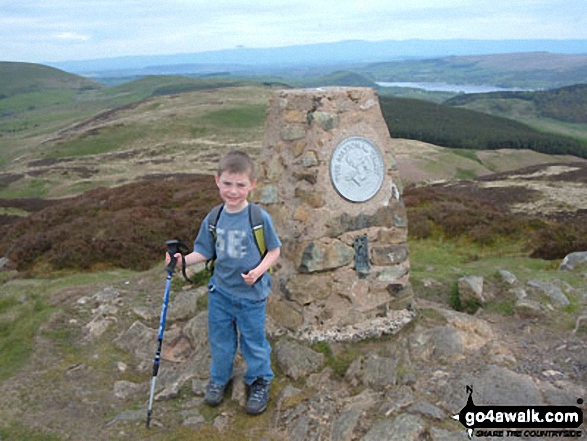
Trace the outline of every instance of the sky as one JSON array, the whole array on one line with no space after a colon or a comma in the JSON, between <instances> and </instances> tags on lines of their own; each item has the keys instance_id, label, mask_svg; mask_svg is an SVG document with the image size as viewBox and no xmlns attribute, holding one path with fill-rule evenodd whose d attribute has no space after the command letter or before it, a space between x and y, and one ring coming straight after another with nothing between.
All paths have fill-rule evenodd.
<instances>
[{"instance_id":1,"label":"sky","mask_svg":"<svg viewBox=\"0 0 587 441\"><path fill-rule=\"evenodd\" d=\"M355 40L377 41L419 39L430 40L465 38L494 40L513 39L587 39L587 17L584 0L262 0L0 0L0 61L51 62L105 58L134 55L150 55L192 53L239 47L258 48Z\"/></svg>"}]
</instances>

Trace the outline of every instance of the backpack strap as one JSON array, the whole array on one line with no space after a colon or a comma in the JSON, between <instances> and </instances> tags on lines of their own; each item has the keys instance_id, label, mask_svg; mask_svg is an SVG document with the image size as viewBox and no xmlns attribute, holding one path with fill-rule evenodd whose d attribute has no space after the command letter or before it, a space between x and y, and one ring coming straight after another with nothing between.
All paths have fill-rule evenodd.
<instances>
[{"instance_id":1,"label":"backpack strap","mask_svg":"<svg viewBox=\"0 0 587 441\"><path fill-rule=\"evenodd\" d=\"M217 234L216 227L221 213L224 208L224 204L220 204L212 208L209 216L209 220L208 231L212 234L213 238L214 246L214 253L212 257L206 261L206 267L212 275L214 271L214 266L216 258L216 250L215 246L217 238Z\"/></svg>"},{"instance_id":2,"label":"backpack strap","mask_svg":"<svg viewBox=\"0 0 587 441\"><path fill-rule=\"evenodd\" d=\"M264 258L267 253L267 249L265 241L264 229L262 211L258 204L250 203L249 206L249 217L250 223L257 247L262 259Z\"/></svg>"},{"instance_id":3,"label":"backpack strap","mask_svg":"<svg viewBox=\"0 0 587 441\"><path fill-rule=\"evenodd\" d=\"M257 248L258 249L262 260L267 253L267 249L265 239L263 220L262 210L260 206L254 203L249 203L248 207L250 224ZM217 238L217 233L216 229L219 218L224 207L224 204L219 204L212 209L209 216L209 221L208 230L212 235L215 245ZM214 245L214 256L206 262L206 266L213 274L216 257L215 247Z\"/></svg>"}]
</instances>

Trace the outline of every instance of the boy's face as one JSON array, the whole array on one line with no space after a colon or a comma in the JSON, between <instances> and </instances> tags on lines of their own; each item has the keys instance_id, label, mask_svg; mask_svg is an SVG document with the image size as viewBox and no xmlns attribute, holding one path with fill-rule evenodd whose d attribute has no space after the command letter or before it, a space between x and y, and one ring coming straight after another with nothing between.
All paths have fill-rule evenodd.
<instances>
[{"instance_id":1,"label":"boy's face","mask_svg":"<svg viewBox=\"0 0 587 441\"><path fill-rule=\"evenodd\" d=\"M221 198L225 204L225 207L227 211L232 213L239 212L247 206L247 197L249 192L256 187L256 179L251 180L247 173L233 173L226 171L219 176L215 175L216 183L220 193Z\"/></svg>"}]
</instances>

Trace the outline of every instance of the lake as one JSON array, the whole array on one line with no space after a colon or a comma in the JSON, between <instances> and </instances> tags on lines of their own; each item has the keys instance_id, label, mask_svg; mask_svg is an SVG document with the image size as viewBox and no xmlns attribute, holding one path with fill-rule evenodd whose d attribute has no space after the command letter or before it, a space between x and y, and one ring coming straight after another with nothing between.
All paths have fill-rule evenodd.
<instances>
[{"instance_id":1,"label":"lake","mask_svg":"<svg viewBox=\"0 0 587 441\"><path fill-rule=\"evenodd\" d=\"M495 86L487 85L450 84L449 83L433 82L377 82L377 84L382 87L398 87L422 89L428 91L448 92L457 93L463 93L467 94L472 93L482 93L506 91L530 91L529 89L513 88L504 88Z\"/></svg>"}]
</instances>

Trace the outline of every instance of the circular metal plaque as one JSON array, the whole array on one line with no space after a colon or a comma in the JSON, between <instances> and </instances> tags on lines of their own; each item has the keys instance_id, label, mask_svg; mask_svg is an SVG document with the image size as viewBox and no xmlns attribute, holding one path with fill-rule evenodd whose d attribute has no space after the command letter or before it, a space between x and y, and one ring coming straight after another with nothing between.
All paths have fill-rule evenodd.
<instances>
[{"instance_id":1,"label":"circular metal plaque","mask_svg":"<svg viewBox=\"0 0 587 441\"><path fill-rule=\"evenodd\" d=\"M335 149L331 159L330 168L331 177L334 187L342 197L353 202L363 202L372 198L380 190L384 176L384 162L381 153L377 146L367 139L362 137L349 137L342 141Z\"/></svg>"}]
</instances>

